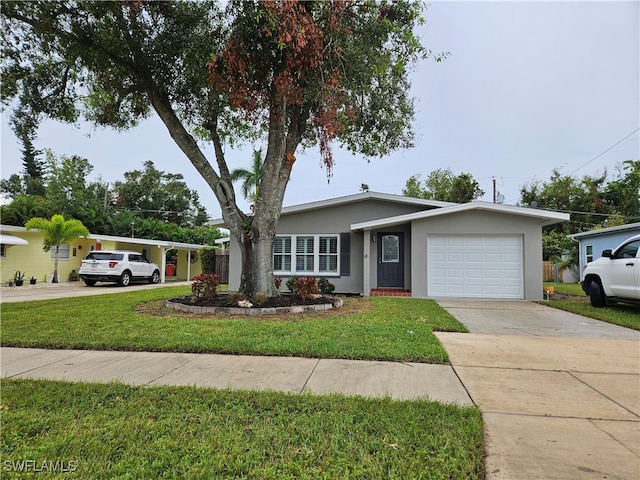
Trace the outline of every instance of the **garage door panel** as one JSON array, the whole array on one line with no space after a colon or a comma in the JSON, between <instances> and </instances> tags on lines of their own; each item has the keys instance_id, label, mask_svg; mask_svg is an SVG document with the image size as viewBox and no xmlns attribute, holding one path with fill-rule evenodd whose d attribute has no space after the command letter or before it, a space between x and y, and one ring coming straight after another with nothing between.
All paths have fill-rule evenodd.
<instances>
[{"instance_id":1,"label":"garage door panel","mask_svg":"<svg viewBox=\"0 0 640 480\"><path fill-rule=\"evenodd\" d=\"M523 244L521 235L462 235L444 236L436 235L428 237L428 296L439 296L485 298L502 298L523 299Z\"/></svg>"}]
</instances>

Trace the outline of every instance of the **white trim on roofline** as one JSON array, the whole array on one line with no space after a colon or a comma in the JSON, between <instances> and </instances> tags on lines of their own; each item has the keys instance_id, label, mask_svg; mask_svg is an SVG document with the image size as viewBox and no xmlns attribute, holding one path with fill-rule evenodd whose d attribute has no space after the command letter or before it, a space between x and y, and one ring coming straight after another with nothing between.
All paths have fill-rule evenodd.
<instances>
[{"instance_id":1,"label":"white trim on roofline","mask_svg":"<svg viewBox=\"0 0 640 480\"><path fill-rule=\"evenodd\" d=\"M542 226L570 220L570 215L565 213L527 208L501 204L497 204L486 202L470 202L472 203L456 204L451 206L392 217L360 223L352 224L351 231L369 230L377 228L394 226L425 218L440 216L474 210L481 210L516 215L526 216L542 220Z\"/></svg>"},{"instance_id":2,"label":"white trim on roofline","mask_svg":"<svg viewBox=\"0 0 640 480\"><path fill-rule=\"evenodd\" d=\"M591 230L586 232L582 232L570 235L568 236L575 240L581 240L586 238L593 237L629 230L640 230L640 222L635 222L637 223L632 223L618 226L599 229L595 230Z\"/></svg>"},{"instance_id":3,"label":"white trim on roofline","mask_svg":"<svg viewBox=\"0 0 640 480\"><path fill-rule=\"evenodd\" d=\"M156 246L159 248L175 249L190 250L198 250L201 248L206 247L206 245L202 245L186 243L138 238L125 237L96 234L90 234L87 238L92 240L101 241L108 241L125 242L135 244ZM14 232L19 233L26 233L27 231L25 227L6 225L0 225L0 231ZM33 229L32 232L38 232L38 229Z\"/></svg>"},{"instance_id":4,"label":"white trim on roofline","mask_svg":"<svg viewBox=\"0 0 640 480\"><path fill-rule=\"evenodd\" d=\"M281 215L296 213L320 209L328 207L369 200L380 200L405 204L432 207L448 207L458 205L457 203L423 199L394 194L390 194L377 192L364 192L360 193L301 204L291 206L283 207L281 211ZM209 225L218 227L226 224L222 218L212 219Z\"/></svg>"}]
</instances>

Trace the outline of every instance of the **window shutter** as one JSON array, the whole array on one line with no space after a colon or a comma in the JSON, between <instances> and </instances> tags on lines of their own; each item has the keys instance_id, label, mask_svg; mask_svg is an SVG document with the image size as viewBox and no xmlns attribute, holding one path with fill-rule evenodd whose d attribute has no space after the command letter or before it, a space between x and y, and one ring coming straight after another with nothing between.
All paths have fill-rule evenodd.
<instances>
[{"instance_id":1,"label":"window shutter","mask_svg":"<svg viewBox=\"0 0 640 480\"><path fill-rule=\"evenodd\" d=\"M340 233L340 276L350 276L350 245L351 235L350 231L345 233Z\"/></svg>"}]
</instances>

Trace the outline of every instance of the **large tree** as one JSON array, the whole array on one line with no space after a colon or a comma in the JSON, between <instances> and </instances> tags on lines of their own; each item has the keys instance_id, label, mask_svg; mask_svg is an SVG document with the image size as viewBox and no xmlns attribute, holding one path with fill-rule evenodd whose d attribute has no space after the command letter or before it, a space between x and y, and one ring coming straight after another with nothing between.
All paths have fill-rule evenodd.
<instances>
[{"instance_id":1,"label":"large tree","mask_svg":"<svg viewBox=\"0 0 640 480\"><path fill-rule=\"evenodd\" d=\"M2 2L3 102L17 98L21 108L30 107L35 117L46 116L65 121L76 121L80 115L98 124L127 129L154 111L164 123L173 139L211 188L220 205L225 223L239 244L242 255L241 290L250 295L257 293L275 294L272 273L272 245L286 187L299 147L318 145L330 176L333 160L330 146L336 141L353 152L375 157L412 144L413 101L409 96L408 72L418 58L432 55L422 48L412 29L421 19L421 3L412 0L384 1L228 1L224 13L214 2L149 2L141 1ZM266 151L254 216L246 214L238 207L224 147L263 137ZM198 139L213 145L214 159L208 159Z\"/></svg>"}]
</instances>

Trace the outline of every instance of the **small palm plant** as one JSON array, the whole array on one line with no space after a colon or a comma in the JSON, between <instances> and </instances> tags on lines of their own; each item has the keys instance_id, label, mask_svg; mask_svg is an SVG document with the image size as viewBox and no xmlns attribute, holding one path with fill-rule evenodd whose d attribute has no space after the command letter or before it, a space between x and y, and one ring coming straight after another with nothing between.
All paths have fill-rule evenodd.
<instances>
[{"instance_id":1,"label":"small palm plant","mask_svg":"<svg viewBox=\"0 0 640 480\"><path fill-rule=\"evenodd\" d=\"M51 220L39 217L31 218L25 225L26 230L37 229L42 233L44 238L43 248L45 252L51 251L53 248L54 254L54 269L52 283L58 283L58 271L59 249L61 244L69 243L79 237L88 237L90 233L84 225L78 220L73 219L69 220L65 220L62 214L52 215Z\"/></svg>"}]
</instances>

